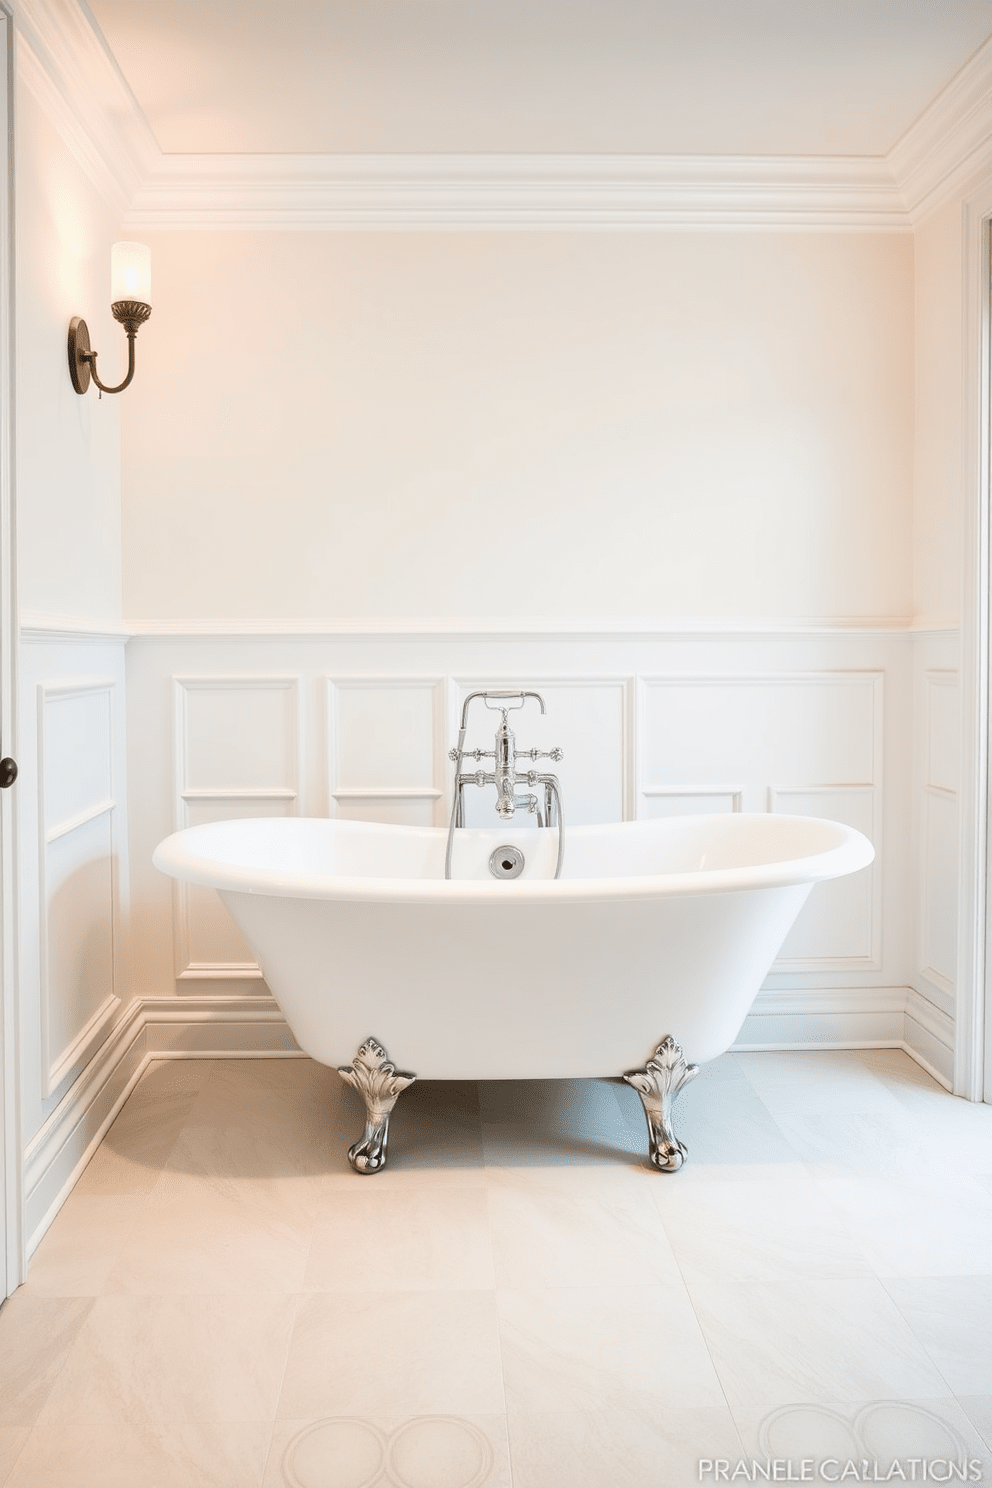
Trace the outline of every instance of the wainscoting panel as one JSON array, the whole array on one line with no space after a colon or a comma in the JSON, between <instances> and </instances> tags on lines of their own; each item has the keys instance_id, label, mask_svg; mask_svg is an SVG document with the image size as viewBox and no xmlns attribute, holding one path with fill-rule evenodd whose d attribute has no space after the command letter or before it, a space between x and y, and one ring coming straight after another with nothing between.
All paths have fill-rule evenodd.
<instances>
[{"instance_id":1,"label":"wainscoting panel","mask_svg":"<svg viewBox=\"0 0 992 1488\"><path fill-rule=\"evenodd\" d=\"M407 677L330 677L326 679L326 723L329 814L343 818L428 826L441 824L445 786L444 734L446 684L444 679Z\"/></svg>"},{"instance_id":2,"label":"wainscoting panel","mask_svg":"<svg viewBox=\"0 0 992 1488\"><path fill-rule=\"evenodd\" d=\"M37 689L38 790L40 824L39 861L39 945L42 1096L48 1097L66 1077L79 1070L104 1038L120 1004L115 971L119 933L117 886L116 762L114 756L114 677L41 682Z\"/></svg>"},{"instance_id":3,"label":"wainscoting panel","mask_svg":"<svg viewBox=\"0 0 992 1488\"><path fill-rule=\"evenodd\" d=\"M818 816L851 824L881 848L883 751L882 712L883 672L829 670L777 675L677 675L641 678L639 689L639 815L652 816L711 811L769 811ZM816 887L774 966L774 974L877 971L881 969L881 871L874 866L854 877Z\"/></svg>"},{"instance_id":4,"label":"wainscoting panel","mask_svg":"<svg viewBox=\"0 0 992 1488\"><path fill-rule=\"evenodd\" d=\"M920 806L921 820L921 903L919 949L919 970L925 984L925 993L944 1011L952 1014L957 965L958 865L959 833L958 810L959 738L958 675L955 670L928 668L923 675L925 732L925 753Z\"/></svg>"},{"instance_id":5,"label":"wainscoting panel","mask_svg":"<svg viewBox=\"0 0 992 1488\"><path fill-rule=\"evenodd\" d=\"M230 674L172 677L174 750L174 830L209 822L251 816L280 816L296 814L302 769L299 678L295 675ZM176 980L261 981L261 971L214 890L173 883L173 935Z\"/></svg>"},{"instance_id":6,"label":"wainscoting panel","mask_svg":"<svg viewBox=\"0 0 992 1488\"><path fill-rule=\"evenodd\" d=\"M454 741L464 700L471 692L521 686L541 693L548 710L543 716L536 701L529 698L523 708L507 714L518 749L563 750L563 760L521 761L520 768L555 774L560 782L566 823L573 825L622 820L631 816L631 742L628 721L631 680L623 676L517 676L456 678L450 688L452 703L449 731ZM493 749L494 734L502 719L496 702L488 706L480 699L470 705L465 748ZM497 821L493 810L495 788L466 790L466 826L491 826ZM491 772L494 761L483 758L477 767ZM464 769L470 772L476 762L466 759Z\"/></svg>"},{"instance_id":7,"label":"wainscoting panel","mask_svg":"<svg viewBox=\"0 0 992 1488\"><path fill-rule=\"evenodd\" d=\"M873 865L857 874L818 885L785 942L776 963L776 971L880 970L881 966L881 876ZM817 817L846 824L860 831L880 848L881 830L879 794L873 786L833 787L773 788L769 790L769 809L779 813Z\"/></svg>"}]
</instances>

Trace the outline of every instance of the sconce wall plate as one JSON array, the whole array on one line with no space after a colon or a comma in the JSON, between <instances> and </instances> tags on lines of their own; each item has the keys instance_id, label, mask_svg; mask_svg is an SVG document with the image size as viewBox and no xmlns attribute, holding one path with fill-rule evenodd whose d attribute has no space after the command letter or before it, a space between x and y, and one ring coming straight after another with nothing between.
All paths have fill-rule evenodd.
<instances>
[{"instance_id":1,"label":"sconce wall plate","mask_svg":"<svg viewBox=\"0 0 992 1488\"><path fill-rule=\"evenodd\" d=\"M81 317L73 317L70 321L68 335L68 359L70 376L73 387L77 394L84 394L89 388L91 377L89 358L91 349L87 324Z\"/></svg>"}]
</instances>

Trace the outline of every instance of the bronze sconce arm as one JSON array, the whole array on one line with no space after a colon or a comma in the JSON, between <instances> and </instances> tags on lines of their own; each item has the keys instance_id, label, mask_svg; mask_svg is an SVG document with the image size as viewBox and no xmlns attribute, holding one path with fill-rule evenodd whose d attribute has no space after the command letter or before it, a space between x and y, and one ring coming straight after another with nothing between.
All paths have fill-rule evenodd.
<instances>
[{"instance_id":1,"label":"bronze sconce arm","mask_svg":"<svg viewBox=\"0 0 992 1488\"><path fill-rule=\"evenodd\" d=\"M68 336L68 357L70 377L75 391L79 394L86 393L91 379L101 393L115 394L124 390L131 383L135 369L135 338L140 327L151 315L151 306L136 300L121 300L113 303L111 307L114 318L124 326L128 342L128 368L124 379L115 387L106 386L99 378L96 365L97 352L91 349L88 328L84 319L75 316L70 322Z\"/></svg>"}]
</instances>

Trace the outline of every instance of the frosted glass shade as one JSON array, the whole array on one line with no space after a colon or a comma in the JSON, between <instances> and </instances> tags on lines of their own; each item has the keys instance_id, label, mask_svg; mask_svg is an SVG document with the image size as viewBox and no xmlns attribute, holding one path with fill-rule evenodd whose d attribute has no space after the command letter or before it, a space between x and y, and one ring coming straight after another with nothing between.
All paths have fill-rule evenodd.
<instances>
[{"instance_id":1,"label":"frosted glass shade","mask_svg":"<svg viewBox=\"0 0 992 1488\"><path fill-rule=\"evenodd\" d=\"M147 246L139 243L126 241L113 244L111 252L111 303L122 301L138 301L147 305L151 305L151 252Z\"/></svg>"}]
</instances>

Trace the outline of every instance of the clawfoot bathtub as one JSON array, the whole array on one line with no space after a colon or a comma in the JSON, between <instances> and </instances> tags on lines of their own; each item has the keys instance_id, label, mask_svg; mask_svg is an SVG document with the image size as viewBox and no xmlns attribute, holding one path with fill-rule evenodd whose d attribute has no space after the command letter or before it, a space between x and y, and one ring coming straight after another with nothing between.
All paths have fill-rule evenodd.
<instances>
[{"instance_id":1,"label":"clawfoot bathtub","mask_svg":"<svg viewBox=\"0 0 992 1488\"><path fill-rule=\"evenodd\" d=\"M384 1166L389 1115L401 1090L413 1080L624 1076L642 1097L648 1124L651 1162L672 1171L686 1158L671 1126L671 1102L698 1066L729 1049L786 935L816 882L863 869L875 855L866 837L844 825L817 819L772 815L725 814L570 828L563 877L554 881L557 832L506 825L457 833L451 880L444 880L445 831L326 819L267 819L218 822L181 831L158 845L153 862L172 877L216 888L255 953L273 995L303 1051L340 1072L366 1098L367 1130L348 1155L357 1171L374 1172ZM524 858L515 878L493 878L490 864L508 847Z\"/></svg>"}]
</instances>

